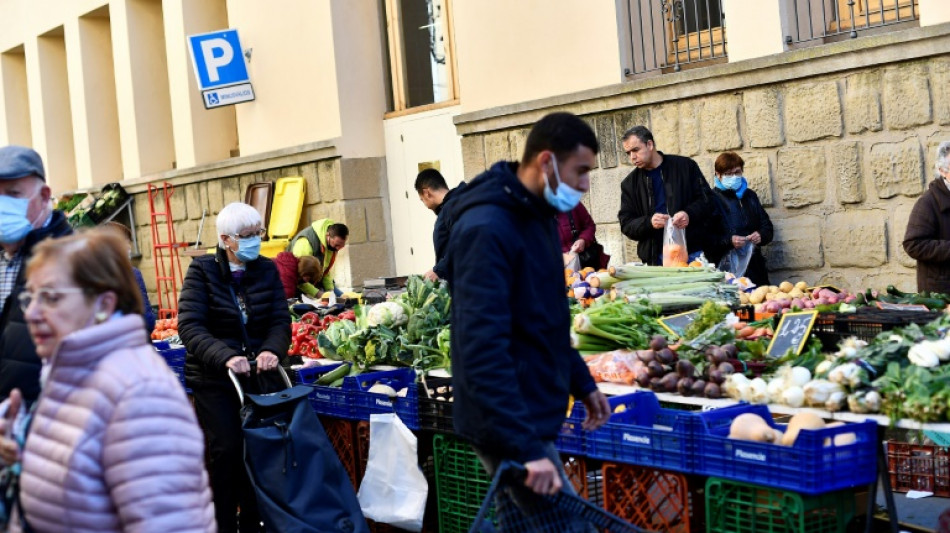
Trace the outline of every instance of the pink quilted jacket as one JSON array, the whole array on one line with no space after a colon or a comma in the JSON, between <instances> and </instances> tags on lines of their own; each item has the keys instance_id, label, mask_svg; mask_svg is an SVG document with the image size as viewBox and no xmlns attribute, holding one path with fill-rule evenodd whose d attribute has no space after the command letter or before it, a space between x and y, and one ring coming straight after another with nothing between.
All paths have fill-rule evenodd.
<instances>
[{"instance_id":1,"label":"pink quilted jacket","mask_svg":"<svg viewBox=\"0 0 950 533\"><path fill-rule=\"evenodd\" d=\"M22 458L21 501L28 523L38 532L163 532L216 532L211 494L204 465L204 438L178 379L147 341L143 321L139 315L129 315L75 332L63 340L38 403Z\"/></svg>"}]
</instances>

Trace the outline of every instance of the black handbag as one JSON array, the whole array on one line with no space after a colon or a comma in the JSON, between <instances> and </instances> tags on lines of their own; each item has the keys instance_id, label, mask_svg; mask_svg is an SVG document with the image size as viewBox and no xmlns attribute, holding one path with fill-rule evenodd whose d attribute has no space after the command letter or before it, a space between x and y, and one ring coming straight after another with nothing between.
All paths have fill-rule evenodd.
<instances>
[{"instance_id":1,"label":"black handbag","mask_svg":"<svg viewBox=\"0 0 950 533\"><path fill-rule=\"evenodd\" d=\"M586 245L584 251L577 253L582 268L589 267L596 269L601 269L601 257L604 250L601 244L594 240ZM567 216L570 224L572 235L572 240L576 242L580 234L577 229L571 212L567 212Z\"/></svg>"}]
</instances>

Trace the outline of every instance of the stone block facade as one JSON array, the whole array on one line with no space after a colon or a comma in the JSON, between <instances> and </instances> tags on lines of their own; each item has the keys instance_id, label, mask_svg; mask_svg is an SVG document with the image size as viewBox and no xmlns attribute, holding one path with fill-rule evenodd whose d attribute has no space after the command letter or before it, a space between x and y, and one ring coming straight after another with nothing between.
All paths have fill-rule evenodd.
<instances>
[{"instance_id":1,"label":"stone block facade","mask_svg":"<svg viewBox=\"0 0 950 533\"><path fill-rule=\"evenodd\" d=\"M635 244L621 234L617 218L620 182L632 169L619 143L624 130L639 123L651 128L660 151L692 156L710 181L715 157L722 151L735 150L746 160L745 175L769 212L777 231L774 243L764 249L774 282L786 279L843 284L854 289L893 283L905 290L915 290L915 263L901 247L909 212L933 176L934 151L939 143L950 138L950 56L934 52L934 57L909 61L895 60L827 73L817 69L810 74L771 76L765 67L742 72L738 87L716 91L710 81L685 79L640 97L599 96L596 105L580 98L574 110L594 126L603 147L585 201L598 225L598 236L615 264L636 260ZM511 141L513 131L530 127L530 120L513 116L507 121L496 116L480 125L476 119L462 127L465 174L470 178L499 158L519 159L521 155ZM530 116L536 120L546 111L541 104ZM573 110L560 99L551 109ZM784 68L778 59L771 69Z\"/></svg>"},{"instance_id":2,"label":"stone block facade","mask_svg":"<svg viewBox=\"0 0 950 533\"><path fill-rule=\"evenodd\" d=\"M175 240L191 244L198 240L205 249L217 245L216 215L227 204L243 200L247 187L254 183L269 181L274 182L283 177L301 176L305 179L306 191L298 229L315 220L328 217L347 225L350 231L348 245L341 253L336 264L335 280L340 287L360 287L365 279L394 275L395 271L388 217L388 201L385 195L386 166L384 158L330 158L284 165L278 159L272 168L251 172L236 172L232 174L226 169L176 178L174 192L170 197ZM142 270L153 305L159 305L156 296L156 265L152 245L153 239L148 194L134 186L129 188L135 198L135 229L142 255L133 262ZM180 253L181 272L186 272L191 259ZM161 233L162 241L166 241L167 226L159 224L153 228ZM165 209L159 200L156 211ZM166 263L166 272L170 274L170 264Z\"/></svg>"}]
</instances>

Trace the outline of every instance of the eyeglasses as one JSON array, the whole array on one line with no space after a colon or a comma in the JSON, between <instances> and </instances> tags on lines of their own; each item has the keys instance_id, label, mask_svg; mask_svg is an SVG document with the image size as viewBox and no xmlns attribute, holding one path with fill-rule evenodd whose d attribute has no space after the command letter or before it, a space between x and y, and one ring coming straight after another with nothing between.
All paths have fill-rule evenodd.
<instances>
[{"instance_id":1,"label":"eyeglasses","mask_svg":"<svg viewBox=\"0 0 950 533\"><path fill-rule=\"evenodd\" d=\"M237 239L247 239L259 236L259 237L263 237L267 230L262 228L253 232L248 233L244 234L230 234L231 237Z\"/></svg>"},{"instance_id":2,"label":"eyeglasses","mask_svg":"<svg viewBox=\"0 0 950 533\"><path fill-rule=\"evenodd\" d=\"M86 292L86 289L78 288L64 288L60 289L42 288L34 292L24 289L17 297L21 310L25 313L35 298L41 307L48 309L55 308L67 294L82 293Z\"/></svg>"}]
</instances>

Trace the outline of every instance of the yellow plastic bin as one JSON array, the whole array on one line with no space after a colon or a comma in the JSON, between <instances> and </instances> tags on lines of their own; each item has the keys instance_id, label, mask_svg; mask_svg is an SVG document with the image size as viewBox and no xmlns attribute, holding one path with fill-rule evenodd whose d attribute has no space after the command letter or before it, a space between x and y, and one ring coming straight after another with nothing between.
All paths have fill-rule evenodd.
<instances>
[{"instance_id":1,"label":"yellow plastic bin","mask_svg":"<svg viewBox=\"0 0 950 533\"><path fill-rule=\"evenodd\" d=\"M306 188L305 177L285 177L277 180L275 186L273 203L271 209L271 215L267 233L269 240L263 242L261 248L261 255L272 258L287 248L291 239L297 232L302 210Z\"/></svg>"}]
</instances>

